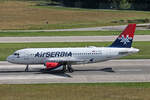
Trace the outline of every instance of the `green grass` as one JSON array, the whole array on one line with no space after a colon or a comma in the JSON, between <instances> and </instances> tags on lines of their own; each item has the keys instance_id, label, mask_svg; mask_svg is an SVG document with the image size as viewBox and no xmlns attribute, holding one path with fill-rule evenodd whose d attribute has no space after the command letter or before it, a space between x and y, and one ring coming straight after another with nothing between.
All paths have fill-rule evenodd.
<instances>
[{"instance_id":1,"label":"green grass","mask_svg":"<svg viewBox=\"0 0 150 100\"><path fill-rule=\"evenodd\" d=\"M0 19L2 19L0 25L0 29L2 30L15 29L13 30L20 29L24 30L29 29L65 29L72 28L91 27L105 26L116 25L122 25L122 24L126 25L129 23L144 23L149 22L150 16L150 12L146 11L139 11L119 10L97 10L88 9L70 8L64 7L44 6L38 6L36 5L44 1L40 0L42 1L37 1L35 0L32 2L20 0L2 0L0 3L0 12L1 14Z\"/></svg>"},{"instance_id":2,"label":"green grass","mask_svg":"<svg viewBox=\"0 0 150 100\"><path fill-rule=\"evenodd\" d=\"M117 35L121 32L117 31L68 31L70 32L66 31L65 32L59 31L61 32L0 32L0 37L15 36L13 37L17 36L21 37L26 36L91 36L106 35Z\"/></svg>"},{"instance_id":3,"label":"green grass","mask_svg":"<svg viewBox=\"0 0 150 100\"><path fill-rule=\"evenodd\" d=\"M6 57L11 54L15 51L19 49L26 48L46 48L61 47L78 47L93 46L100 46L98 47L104 46L102 47L107 46L108 46L112 43L110 42L77 42L79 43L75 42L68 43L62 42L64 43L57 42L55 43L0 43L0 60L6 60ZM150 42L134 42L133 45L133 47L135 47L141 50L140 51L140 52L123 58L126 59L150 59Z\"/></svg>"},{"instance_id":4,"label":"green grass","mask_svg":"<svg viewBox=\"0 0 150 100\"><path fill-rule=\"evenodd\" d=\"M118 35L122 32L120 31L71 31L67 32L69 31L63 31L65 32L59 31L61 32L0 32L0 37L7 37L9 36L14 37L18 37L31 36L29 37L33 36L31 37L36 36L101 36L114 35ZM134 33L137 35L150 35L150 30L138 30Z\"/></svg>"},{"instance_id":5,"label":"green grass","mask_svg":"<svg viewBox=\"0 0 150 100\"><path fill-rule=\"evenodd\" d=\"M150 94L149 96L150 88L150 83L97 83L93 84L89 83L87 84L82 83L84 84L40 84L22 85L0 85L0 91L2 91L0 94L0 99L3 100L150 100Z\"/></svg>"},{"instance_id":6,"label":"green grass","mask_svg":"<svg viewBox=\"0 0 150 100\"><path fill-rule=\"evenodd\" d=\"M149 20L150 18L148 17L150 13L146 11L142 11L128 10L115 10L107 9L109 10L99 9L93 9L77 8L66 7L58 6L32 6L35 8L47 9L49 10L66 11L79 12L86 13L87 11L90 12L86 15L90 15L89 13L93 12L93 15L96 11L96 15L92 17L93 19L94 20L89 19L91 17L89 16L85 16L87 18L83 18L82 22L81 20L78 24L77 20L74 24L74 22L68 23L55 24L41 25L34 26L28 29L62 29L79 28L96 27L101 26L120 25L124 25L130 23L149 23ZM88 19L84 22L83 20L86 19ZM136 15L141 14L138 16ZM100 15L100 16L97 15L101 14ZM99 16L99 19L96 19L98 18ZM85 15L81 15L83 16ZM77 17L79 17L78 15ZM96 16L97 18L95 18Z\"/></svg>"}]
</instances>

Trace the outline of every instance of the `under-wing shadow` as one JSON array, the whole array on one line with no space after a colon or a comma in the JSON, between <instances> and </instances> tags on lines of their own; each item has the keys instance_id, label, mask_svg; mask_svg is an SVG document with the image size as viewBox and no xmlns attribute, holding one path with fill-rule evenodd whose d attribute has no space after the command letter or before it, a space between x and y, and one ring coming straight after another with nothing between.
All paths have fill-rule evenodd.
<instances>
[{"instance_id":1,"label":"under-wing shadow","mask_svg":"<svg viewBox=\"0 0 150 100\"><path fill-rule=\"evenodd\" d=\"M72 76L66 73L49 73L57 76L60 76L65 77L72 78Z\"/></svg>"},{"instance_id":2,"label":"under-wing shadow","mask_svg":"<svg viewBox=\"0 0 150 100\"><path fill-rule=\"evenodd\" d=\"M65 72L59 71L45 71L41 70L39 74L50 74L58 76L67 77L71 78L71 76Z\"/></svg>"},{"instance_id":3,"label":"under-wing shadow","mask_svg":"<svg viewBox=\"0 0 150 100\"><path fill-rule=\"evenodd\" d=\"M69 72L55 71L41 71L41 73L39 73L39 74L43 73L41 74L51 74L64 77L68 77L71 78L72 76L66 73L70 73ZM74 69L74 71L97 71L110 72L112 73L115 72L112 68L108 67L110 68L97 69L79 69L81 70L77 69Z\"/></svg>"}]
</instances>

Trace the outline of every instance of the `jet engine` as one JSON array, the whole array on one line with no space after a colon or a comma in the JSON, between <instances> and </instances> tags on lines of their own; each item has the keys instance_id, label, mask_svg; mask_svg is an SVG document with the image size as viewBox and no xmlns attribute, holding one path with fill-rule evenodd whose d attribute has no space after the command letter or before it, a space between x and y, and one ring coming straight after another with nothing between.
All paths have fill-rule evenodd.
<instances>
[{"instance_id":1,"label":"jet engine","mask_svg":"<svg viewBox=\"0 0 150 100\"><path fill-rule=\"evenodd\" d=\"M71 66L72 65L67 65L56 62L47 62L45 63L46 69L44 70L48 71L57 72L61 71L62 72L66 72L68 69L69 72L73 72L74 71Z\"/></svg>"},{"instance_id":2,"label":"jet engine","mask_svg":"<svg viewBox=\"0 0 150 100\"><path fill-rule=\"evenodd\" d=\"M62 71L64 67L62 64L55 62L46 62L45 64L47 72L48 71Z\"/></svg>"},{"instance_id":3,"label":"jet engine","mask_svg":"<svg viewBox=\"0 0 150 100\"><path fill-rule=\"evenodd\" d=\"M46 65L46 69L56 68L56 67L60 66L60 64L56 62L47 62Z\"/></svg>"}]
</instances>

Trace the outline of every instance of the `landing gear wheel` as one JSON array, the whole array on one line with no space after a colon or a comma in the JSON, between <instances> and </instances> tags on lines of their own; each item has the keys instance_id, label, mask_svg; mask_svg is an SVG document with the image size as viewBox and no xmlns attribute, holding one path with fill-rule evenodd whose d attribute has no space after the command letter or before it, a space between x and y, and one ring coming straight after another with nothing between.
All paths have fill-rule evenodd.
<instances>
[{"instance_id":1,"label":"landing gear wheel","mask_svg":"<svg viewBox=\"0 0 150 100\"><path fill-rule=\"evenodd\" d=\"M68 70L70 73L74 72L74 69L70 66L72 65L67 65Z\"/></svg>"},{"instance_id":2,"label":"landing gear wheel","mask_svg":"<svg viewBox=\"0 0 150 100\"><path fill-rule=\"evenodd\" d=\"M29 65L27 65L25 69L25 72L28 72L29 70Z\"/></svg>"},{"instance_id":3,"label":"landing gear wheel","mask_svg":"<svg viewBox=\"0 0 150 100\"><path fill-rule=\"evenodd\" d=\"M62 73L63 72L64 74L67 70L66 65L63 65Z\"/></svg>"}]
</instances>

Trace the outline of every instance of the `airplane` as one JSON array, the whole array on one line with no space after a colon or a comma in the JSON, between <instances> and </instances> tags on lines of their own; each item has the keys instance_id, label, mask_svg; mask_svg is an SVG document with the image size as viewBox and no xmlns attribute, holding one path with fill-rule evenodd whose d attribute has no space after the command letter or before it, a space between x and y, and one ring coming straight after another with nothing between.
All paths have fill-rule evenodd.
<instances>
[{"instance_id":1,"label":"airplane","mask_svg":"<svg viewBox=\"0 0 150 100\"><path fill-rule=\"evenodd\" d=\"M59 70L60 70L64 72L69 71L69 72L73 72L74 70L72 67L72 65L80 64L84 64L101 62L109 60L115 59L135 53L139 52L139 49L131 47L134 36L135 28L136 28L136 24L129 24L124 30L110 46L106 47L97 47L93 46L85 47L65 48L29 48L18 50L11 55L7 57L7 61L11 63L19 64L23 64L26 65L25 71L29 71L29 65L38 64L42 64L47 67L44 69L46 70L52 71Z\"/></svg>"}]
</instances>

